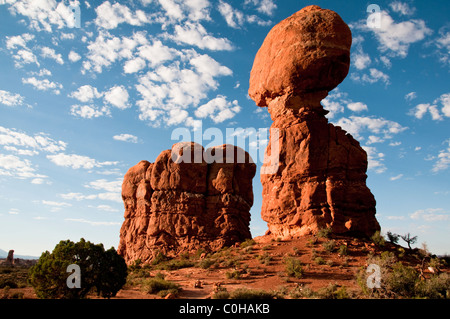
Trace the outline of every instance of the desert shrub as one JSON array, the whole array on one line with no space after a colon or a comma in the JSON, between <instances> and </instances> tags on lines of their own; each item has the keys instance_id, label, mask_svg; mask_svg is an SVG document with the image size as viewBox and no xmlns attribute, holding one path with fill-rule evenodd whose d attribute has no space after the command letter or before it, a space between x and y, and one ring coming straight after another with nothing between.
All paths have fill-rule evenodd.
<instances>
[{"instance_id":1,"label":"desert shrub","mask_svg":"<svg viewBox=\"0 0 450 319\"><path fill-rule=\"evenodd\" d=\"M348 254L348 247L345 245L340 245L338 252L340 256L347 256Z\"/></svg>"},{"instance_id":2,"label":"desert shrub","mask_svg":"<svg viewBox=\"0 0 450 319\"><path fill-rule=\"evenodd\" d=\"M29 271L29 282L33 287L38 298L56 298L73 299L84 298L88 293L92 291L105 298L109 298L116 295L116 294L126 282L127 272L127 266L123 258L119 256L114 248L105 251L102 244L94 244L82 238L79 242L75 243L69 240L61 241L57 244L52 252L47 251L43 253L38 261ZM70 264L75 264L79 266L81 271L81 288L74 288L70 289L67 284L68 277L67 268Z\"/></svg>"},{"instance_id":3,"label":"desert shrub","mask_svg":"<svg viewBox=\"0 0 450 319\"><path fill-rule=\"evenodd\" d=\"M232 271L226 272L226 274L225 274L227 279L240 279L241 277L241 272L238 270L234 270Z\"/></svg>"},{"instance_id":4,"label":"desert shrub","mask_svg":"<svg viewBox=\"0 0 450 319\"><path fill-rule=\"evenodd\" d=\"M322 257L318 256L320 257L316 257L314 260L314 261L317 265L321 265L325 264L325 261Z\"/></svg>"},{"instance_id":5,"label":"desert shrub","mask_svg":"<svg viewBox=\"0 0 450 319\"><path fill-rule=\"evenodd\" d=\"M264 254L257 256L257 260L259 260L262 264L266 265L269 265L272 260L272 256L269 253L265 252Z\"/></svg>"},{"instance_id":6,"label":"desert shrub","mask_svg":"<svg viewBox=\"0 0 450 319\"><path fill-rule=\"evenodd\" d=\"M385 244L385 240L383 236L382 236L380 231L376 231L371 237L371 241L375 244L380 247L383 247Z\"/></svg>"},{"instance_id":7,"label":"desert shrub","mask_svg":"<svg viewBox=\"0 0 450 319\"><path fill-rule=\"evenodd\" d=\"M164 262L169 261L169 258L161 252L158 252L156 256L153 259L151 263L151 265L159 265L159 264Z\"/></svg>"},{"instance_id":8,"label":"desert shrub","mask_svg":"<svg viewBox=\"0 0 450 319\"><path fill-rule=\"evenodd\" d=\"M183 259L171 259L171 260L159 262L156 266L155 268L161 270L175 270L183 268L188 268L194 266L195 264L194 262L189 260Z\"/></svg>"},{"instance_id":9,"label":"desert shrub","mask_svg":"<svg viewBox=\"0 0 450 319\"><path fill-rule=\"evenodd\" d=\"M211 267L211 266L215 264L215 260L208 258L206 258L204 259L199 262L198 261L198 266L203 269L207 269Z\"/></svg>"},{"instance_id":10,"label":"desert shrub","mask_svg":"<svg viewBox=\"0 0 450 319\"><path fill-rule=\"evenodd\" d=\"M394 244L398 244L398 241L400 237L400 235L393 233L389 231L388 231L386 235L387 235L387 238L389 242Z\"/></svg>"},{"instance_id":11,"label":"desert shrub","mask_svg":"<svg viewBox=\"0 0 450 319\"><path fill-rule=\"evenodd\" d=\"M320 238L329 238L331 234L332 231L330 227L326 227L328 228L322 228L318 231L317 236Z\"/></svg>"},{"instance_id":12,"label":"desert shrub","mask_svg":"<svg viewBox=\"0 0 450 319\"><path fill-rule=\"evenodd\" d=\"M442 274L432 276L431 278L424 281L420 281L416 288L418 297L419 295L421 298L440 299L450 299L450 275L447 273L440 273Z\"/></svg>"},{"instance_id":13,"label":"desert shrub","mask_svg":"<svg viewBox=\"0 0 450 319\"><path fill-rule=\"evenodd\" d=\"M416 243L416 242L418 238L417 236L411 236L410 232L409 234L408 232L407 234L400 236L407 244L409 249L413 249L411 247L412 244Z\"/></svg>"},{"instance_id":14,"label":"desert shrub","mask_svg":"<svg viewBox=\"0 0 450 319\"><path fill-rule=\"evenodd\" d=\"M302 287L298 286L289 292L289 296L294 299L306 298L309 299L315 298L317 297L315 292L310 288L308 286Z\"/></svg>"},{"instance_id":15,"label":"desert shrub","mask_svg":"<svg viewBox=\"0 0 450 319\"><path fill-rule=\"evenodd\" d=\"M319 239L315 236L312 236L314 237L308 239L307 242L307 246L311 247L317 244L318 240Z\"/></svg>"},{"instance_id":16,"label":"desert shrub","mask_svg":"<svg viewBox=\"0 0 450 319\"><path fill-rule=\"evenodd\" d=\"M334 240L330 240L325 242L324 242L322 246L323 246L324 249L328 252L332 252L335 248L335 246L336 244Z\"/></svg>"},{"instance_id":17,"label":"desert shrub","mask_svg":"<svg viewBox=\"0 0 450 319\"><path fill-rule=\"evenodd\" d=\"M222 288L222 289L215 292L211 297L213 299L229 299L230 297L230 293L225 289L227 288Z\"/></svg>"},{"instance_id":18,"label":"desert shrub","mask_svg":"<svg viewBox=\"0 0 450 319\"><path fill-rule=\"evenodd\" d=\"M8 279L4 279L0 280L0 289L7 287L12 288L18 288L18 286L16 282L12 280Z\"/></svg>"},{"instance_id":19,"label":"desert shrub","mask_svg":"<svg viewBox=\"0 0 450 319\"><path fill-rule=\"evenodd\" d=\"M257 243L252 239L248 239L246 240L240 244L240 247L243 248L249 247L254 245L255 244Z\"/></svg>"},{"instance_id":20,"label":"desert shrub","mask_svg":"<svg viewBox=\"0 0 450 319\"><path fill-rule=\"evenodd\" d=\"M349 299L350 297L345 287L346 286L339 287L338 289L338 285L330 283L327 287L322 288L317 291L317 297L321 299Z\"/></svg>"},{"instance_id":21,"label":"desert shrub","mask_svg":"<svg viewBox=\"0 0 450 319\"><path fill-rule=\"evenodd\" d=\"M181 290L179 285L175 283L168 281L163 278L159 277L155 277L153 278L147 279L143 284L142 286L143 290L150 294L157 294L161 292L161 291L167 295L169 292L173 293L178 292Z\"/></svg>"},{"instance_id":22,"label":"desert shrub","mask_svg":"<svg viewBox=\"0 0 450 319\"><path fill-rule=\"evenodd\" d=\"M290 277L301 278L303 274L303 270L301 261L297 259L292 257L289 257L284 259L286 275Z\"/></svg>"},{"instance_id":23,"label":"desert shrub","mask_svg":"<svg viewBox=\"0 0 450 319\"><path fill-rule=\"evenodd\" d=\"M255 289L256 290L244 288L239 288L237 289L231 293L230 298L233 299L273 299L274 297L274 293L263 290Z\"/></svg>"}]
</instances>

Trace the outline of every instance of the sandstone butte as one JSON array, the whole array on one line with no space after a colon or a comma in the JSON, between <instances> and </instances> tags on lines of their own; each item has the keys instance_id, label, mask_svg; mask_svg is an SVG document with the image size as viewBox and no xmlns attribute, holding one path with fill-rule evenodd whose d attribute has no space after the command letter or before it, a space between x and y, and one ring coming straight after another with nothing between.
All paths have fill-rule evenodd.
<instances>
[{"instance_id":1,"label":"sandstone butte","mask_svg":"<svg viewBox=\"0 0 450 319\"><path fill-rule=\"evenodd\" d=\"M249 227L250 219L250 209L253 204L253 196L252 181L256 172L256 165L246 151L233 145L224 145L210 148L206 150L199 144L182 142L174 144L171 150L164 151L157 157L155 162L142 161L129 169L124 178L122 186L122 196L125 208L124 221L121 228L118 252L128 264L138 259L145 263L149 262L160 253L173 258L184 252L192 253L201 248L207 251L216 251L225 246L231 246L236 243L251 238Z\"/></svg>"},{"instance_id":2,"label":"sandstone butte","mask_svg":"<svg viewBox=\"0 0 450 319\"><path fill-rule=\"evenodd\" d=\"M279 159L274 174L262 174L263 198L261 214L269 229L265 234L284 239L315 233L321 228L330 227L333 233L357 236L369 236L381 228L375 217L376 200L366 184L367 155L358 142L341 128L330 123L325 116L327 112L320 103L348 74L350 63L350 51L352 37L350 29L337 13L312 5L303 9L277 24L268 34L256 55L250 76L249 96L261 107L267 107L273 121L270 141L267 147L263 168L275 165L274 157Z\"/></svg>"}]
</instances>

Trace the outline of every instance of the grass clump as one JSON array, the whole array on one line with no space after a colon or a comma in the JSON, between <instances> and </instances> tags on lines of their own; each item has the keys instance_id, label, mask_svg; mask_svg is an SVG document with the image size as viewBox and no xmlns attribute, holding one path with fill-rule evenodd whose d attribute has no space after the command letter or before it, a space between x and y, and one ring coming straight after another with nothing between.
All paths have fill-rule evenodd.
<instances>
[{"instance_id":1,"label":"grass clump","mask_svg":"<svg viewBox=\"0 0 450 319\"><path fill-rule=\"evenodd\" d=\"M340 245L339 249L338 250L339 255L342 256L347 256L348 254L348 247L345 245Z\"/></svg>"},{"instance_id":2,"label":"grass clump","mask_svg":"<svg viewBox=\"0 0 450 319\"><path fill-rule=\"evenodd\" d=\"M252 239L248 239L246 240L240 244L240 248L244 248L252 246L256 244L256 242Z\"/></svg>"},{"instance_id":3,"label":"grass clump","mask_svg":"<svg viewBox=\"0 0 450 319\"><path fill-rule=\"evenodd\" d=\"M160 296L160 297L164 297L168 294L171 293L175 295L179 295L177 294L181 291L181 287L178 284L168 281L164 279L164 276L160 275L158 275L153 278L148 279L144 281L142 286L143 290L147 292L149 294L156 294Z\"/></svg>"},{"instance_id":4,"label":"grass clump","mask_svg":"<svg viewBox=\"0 0 450 319\"><path fill-rule=\"evenodd\" d=\"M325 250L326 251L331 253L335 248L336 244L334 240L331 240L327 241L323 243L323 247Z\"/></svg>"},{"instance_id":5,"label":"grass clump","mask_svg":"<svg viewBox=\"0 0 450 319\"><path fill-rule=\"evenodd\" d=\"M241 278L241 272L238 270L234 270L232 271L226 272L226 275L225 273L227 279L235 279L237 280Z\"/></svg>"},{"instance_id":6,"label":"grass clump","mask_svg":"<svg viewBox=\"0 0 450 319\"><path fill-rule=\"evenodd\" d=\"M237 289L231 293L230 298L233 299L274 299L274 293L263 290L257 289L237 288L239 289Z\"/></svg>"},{"instance_id":7,"label":"grass clump","mask_svg":"<svg viewBox=\"0 0 450 319\"><path fill-rule=\"evenodd\" d=\"M260 255L257 256L257 260L259 260L262 264L267 265L269 265L273 258L272 257L269 253L265 252L264 254Z\"/></svg>"},{"instance_id":8,"label":"grass clump","mask_svg":"<svg viewBox=\"0 0 450 319\"><path fill-rule=\"evenodd\" d=\"M345 287L346 286L339 287L338 285L330 283L327 287L322 288L318 290L317 295L318 298L323 299L349 299L350 297Z\"/></svg>"},{"instance_id":9,"label":"grass clump","mask_svg":"<svg viewBox=\"0 0 450 319\"><path fill-rule=\"evenodd\" d=\"M331 234L332 231L330 227L326 227L328 228L323 228L318 231L317 236L320 238L330 238Z\"/></svg>"},{"instance_id":10,"label":"grass clump","mask_svg":"<svg viewBox=\"0 0 450 319\"><path fill-rule=\"evenodd\" d=\"M297 259L292 257L289 257L284 259L286 275L290 277L301 278L303 275L303 266L300 260Z\"/></svg>"},{"instance_id":11,"label":"grass clump","mask_svg":"<svg viewBox=\"0 0 450 319\"><path fill-rule=\"evenodd\" d=\"M380 231L376 231L371 237L371 241L378 246L381 247L385 246L385 240L383 236L382 236Z\"/></svg>"},{"instance_id":12,"label":"grass clump","mask_svg":"<svg viewBox=\"0 0 450 319\"><path fill-rule=\"evenodd\" d=\"M318 265L324 265L326 263L324 259L323 258L319 256L320 257L316 257L314 260L314 262Z\"/></svg>"}]
</instances>

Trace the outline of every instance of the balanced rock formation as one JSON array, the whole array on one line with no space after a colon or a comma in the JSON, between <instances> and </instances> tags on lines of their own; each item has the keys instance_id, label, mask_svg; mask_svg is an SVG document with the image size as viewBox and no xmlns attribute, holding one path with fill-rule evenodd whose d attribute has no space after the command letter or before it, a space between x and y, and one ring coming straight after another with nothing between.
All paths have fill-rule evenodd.
<instances>
[{"instance_id":1,"label":"balanced rock formation","mask_svg":"<svg viewBox=\"0 0 450 319\"><path fill-rule=\"evenodd\" d=\"M369 236L381 228L375 217L375 199L366 184L367 154L350 134L328 122L325 116L328 112L321 106L320 101L348 75L352 38L350 29L337 13L314 6L308 6L278 24L270 31L255 58L250 78L249 94L259 107L267 107L273 121L270 139L263 168L271 166L273 170L261 175L263 190L262 217L268 224L268 234L282 238L294 237L317 232L321 228L330 227L334 233L344 233L365 236Z\"/></svg>"},{"instance_id":2,"label":"balanced rock formation","mask_svg":"<svg viewBox=\"0 0 450 319\"><path fill-rule=\"evenodd\" d=\"M125 220L121 228L118 251L125 259L128 264L139 258L142 262L150 262L159 252L169 256L175 256L183 252L194 252L200 248L211 251L215 251L225 246L230 246L238 242L251 238L249 227L250 219L250 209L253 203L252 180L256 172L256 166L247 152L233 145L226 145L210 148L206 150L199 144L182 142L173 145L172 149L163 151L153 164L143 160L127 171L122 186L122 196L125 208Z\"/></svg>"}]
</instances>

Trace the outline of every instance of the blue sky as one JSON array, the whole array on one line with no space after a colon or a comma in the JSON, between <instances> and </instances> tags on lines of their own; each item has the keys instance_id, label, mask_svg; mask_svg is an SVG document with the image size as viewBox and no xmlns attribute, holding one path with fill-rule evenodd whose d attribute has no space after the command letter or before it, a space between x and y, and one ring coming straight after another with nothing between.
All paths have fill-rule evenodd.
<instances>
[{"instance_id":1,"label":"blue sky","mask_svg":"<svg viewBox=\"0 0 450 319\"><path fill-rule=\"evenodd\" d=\"M168 149L179 140L171 136L176 128L186 128L198 137L209 128L217 129L230 139L252 135L253 143L247 138L246 150L256 155L259 168L262 162L257 150L264 150L271 121L266 109L256 107L247 95L249 76L254 57L269 30L278 22L311 3L336 11L351 26L353 41L349 76L321 103L330 111L329 120L350 132L366 150L369 156L368 185L377 199L377 217L384 232L418 235L418 246L425 242L433 253L450 253L450 86L450 29L448 1L376 1L380 8L378 28L367 24L369 1L188 0L82 1L22 1L2 0L0 7L0 249L14 249L18 254L38 255L45 250L51 250L62 239L78 240L82 238L110 247L118 245L120 227L123 221L123 206L120 194L122 180L127 169L144 159L153 162L161 151ZM262 190L258 173L254 180L255 203L252 209L251 231L254 236L262 235L267 228L260 216ZM77 19L72 7L80 9L80 29L75 23ZM212 141L205 139L201 143L206 147Z\"/></svg>"}]
</instances>

